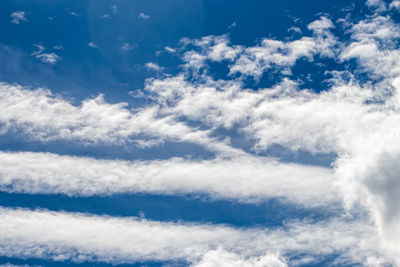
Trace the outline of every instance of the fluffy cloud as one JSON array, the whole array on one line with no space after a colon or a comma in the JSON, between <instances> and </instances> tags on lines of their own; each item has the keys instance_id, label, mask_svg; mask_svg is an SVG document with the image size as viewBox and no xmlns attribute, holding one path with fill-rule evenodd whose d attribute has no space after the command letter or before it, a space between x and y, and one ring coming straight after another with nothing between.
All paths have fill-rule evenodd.
<instances>
[{"instance_id":1,"label":"fluffy cloud","mask_svg":"<svg viewBox=\"0 0 400 267\"><path fill-rule=\"evenodd\" d=\"M312 30L318 33L322 33L328 29L333 28L334 28L334 26L332 22L329 18L325 17L322 17L318 20L314 21L307 26L309 30Z\"/></svg>"},{"instance_id":2,"label":"fluffy cloud","mask_svg":"<svg viewBox=\"0 0 400 267\"><path fill-rule=\"evenodd\" d=\"M217 62L226 61L230 62L229 67L229 73L232 77L235 74L254 77L258 81L266 70L279 71L285 74L291 74L291 69L299 59L303 58L309 61L313 61L313 56L317 54L328 57L335 57L337 41L335 37L330 33L330 28L334 28L333 23L327 17L322 17L308 25L308 29L314 32L312 37L303 37L297 40L283 42L278 40L264 38L259 45L248 47L237 45L232 45L226 35L218 36L209 36L196 40L191 40L184 38L181 42L186 46L190 43L200 50L190 50L185 53L183 59L186 63L186 67L193 68L199 74L199 70L205 67L208 60Z\"/></svg>"},{"instance_id":3,"label":"fluffy cloud","mask_svg":"<svg viewBox=\"0 0 400 267\"><path fill-rule=\"evenodd\" d=\"M395 0L391 2L389 8L390 6L390 9L394 8L398 10L400 10L400 1L396 0Z\"/></svg>"},{"instance_id":4,"label":"fluffy cloud","mask_svg":"<svg viewBox=\"0 0 400 267\"><path fill-rule=\"evenodd\" d=\"M130 141L135 142L144 147L158 144L166 139L174 141L189 142L203 145L213 151L220 151L230 154L241 153L226 144L210 137L207 131L192 129L185 124L175 120L173 116L161 116L158 106L151 106L145 109L135 110L129 110L126 103L108 104L101 95L96 98L83 101L80 106L75 106L60 97L52 95L49 91L41 89L29 90L22 87L0 83L0 108L4 111L0 116L3 131L13 130L21 130L34 139L42 141L59 140L71 140L80 141L88 144L102 142L119 144ZM143 139L139 135L144 135Z\"/></svg>"},{"instance_id":5,"label":"fluffy cloud","mask_svg":"<svg viewBox=\"0 0 400 267\"><path fill-rule=\"evenodd\" d=\"M366 3L366 5L370 8L375 9L376 12L379 12L386 11L386 3L382 0L367 0Z\"/></svg>"},{"instance_id":6,"label":"fluffy cloud","mask_svg":"<svg viewBox=\"0 0 400 267\"><path fill-rule=\"evenodd\" d=\"M267 39L262 40L261 45L253 47L246 48L240 56L230 68L230 74L240 73L244 75L252 76L256 79L260 79L264 71L268 69L283 69L283 71L290 72L290 67L293 66L298 59L303 57L312 60L312 57L315 51L315 42L312 38L304 37L300 39L290 42L284 42L275 40Z\"/></svg>"}]
</instances>

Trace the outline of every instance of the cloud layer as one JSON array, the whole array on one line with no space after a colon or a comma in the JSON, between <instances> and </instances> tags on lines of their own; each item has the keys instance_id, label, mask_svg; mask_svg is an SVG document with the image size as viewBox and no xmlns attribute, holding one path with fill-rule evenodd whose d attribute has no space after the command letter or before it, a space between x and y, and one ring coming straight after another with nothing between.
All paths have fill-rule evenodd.
<instances>
[{"instance_id":1,"label":"cloud layer","mask_svg":"<svg viewBox=\"0 0 400 267\"><path fill-rule=\"evenodd\" d=\"M34 194L65 194L73 196L109 195L119 193L146 193L171 195L198 194L205 194L215 199L226 199L255 202L275 198L309 207L331 204L340 201L335 189L333 172L329 169L318 167L279 163L273 159L252 157L229 160L218 159L214 160L194 161L183 160L178 158L160 161L137 161L133 162L118 160L97 160L89 158L62 156L46 153L10 153L0 152L0 190L8 192L20 192Z\"/></svg>"},{"instance_id":2,"label":"cloud layer","mask_svg":"<svg viewBox=\"0 0 400 267\"><path fill-rule=\"evenodd\" d=\"M0 152L0 190L11 193L20 192L32 194L65 194L69 196L107 195L121 193L138 193L171 195L204 194L213 199L256 203L270 199L287 201L302 207L337 208L342 202L346 210L336 218L320 219L314 222L293 221L278 229L253 228L242 229L219 225L151 221L135 218L124 219L84 214L0 208L0 255L11 257L27 257L48 259L118 263L138 261L185 261L198 267L213 266L288 266L317 262L330 255L339 255L333 264L363 264L371 266L398 264L400 236L399 174L400 76L399 25L393 12L398 12L399 1L387 2L372 0L366 2L368 15L354 19L351 14L335 19L326 14L302 27L291 28L301 38L291 36L284 40L264 38L252 46L232 44L228 35L203 37L198 39L183 38L176 48L166 47L167 51L179 55L182 61L179 73L172 75L156 63L148 62L145 67L156 72L156 76L146 80L144 88L131 94L138 98L144 98L146 104L132 108L127 102L109 103L103 95L86 99L76 105L69 100L46 89L0 83L0 133L15 133L40 143L66 141L88 146L103 144L114 146L125 145L145 149L169 142L195 144L212 153L213 158L208 160L175 158L143 161L135 160L101 159L36 152ZM312 157L331 155L335 157L331 166L323 167L283 162L278 158L265 157L276 144L293 154L304 150ZM323 83L328 89L304 88L312 78L294 75L296 64L300 62L324 69L330 63L338 68L324 72ZM32 56L46 63L55 64L61 59L56 53L45 53L45 47L37 44ZM273 86L259 88L248 84L258 84L267 73L275 77ZM226 68L226 76L218 79L212 72L214 63ZM11 15L15 24L25 21L24 12L18 11ZM120 47L125 53L133 49L133 44L125 43ZM149 19L148 15L141 13L138 18Z\"/></svg>"},{"instance_id":3,"label":"cloud layer","mask_svg":"<svg viewBox=\"0 0 400 267\"><path fill-rule=\"evenodd\" d=\"M149 221L141 219L131 218L126 219L94 216L70 213L61 213L0 208L0 254L10 257L17 256L50 259L58 261L66 260L81 261L96 261L114 263L124 263L149 260L166 261L184 260L202 266L213 264L217 261L236 264L248 264L246 266L260 266L265 263L269 266L286 266L285 261L272 253L279 251L284 255L294 254L311 262L318 258L334 253L343 253L341 259L342 263L348 263L361 261L378 256L371 248L375 246L375 239L371 227L357 224L334 221L328 223L312 224L297 223L288 225L286 229L269 230L265 229L240 229L223 226L217 226L197 224L168 223ZM315 258L304 258L297 251L307 252Z\"/></svg>"}]
</instances>

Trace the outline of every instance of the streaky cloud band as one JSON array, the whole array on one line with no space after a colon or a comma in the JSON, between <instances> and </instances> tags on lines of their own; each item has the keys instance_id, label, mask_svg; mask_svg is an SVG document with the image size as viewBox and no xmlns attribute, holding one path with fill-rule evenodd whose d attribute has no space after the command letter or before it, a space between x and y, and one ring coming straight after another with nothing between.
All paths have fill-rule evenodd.
<instances>
[{"instance_id":1,"label":"streaky cloud band","mask_svg":"<svg viewBox=\"0 0 400 267\"><path fill-rule=\"evenodd\" d=\"M380 253L377 249L374 228L354 221L336 220L314 224L308 224L304 222L294 222L281 229L273 230L257 228L236 228L206 224L168 223L159 222L136 218L117 218L76 213L51 212L43 210L36 210L12 209L0 208L0 255L10 257L39 258L57 261L71 260L77 262L88 261L97 262L124 263L153 260L160 261L183 260L196 264L215 258L215 254L220 255L221 259L228 258L232 260L256 262L268 259L276 262L278 258L269 255L281 255L290 261L289 255L294 258L293 263L303 257L305 252L315 256L311 261L333 253L342 253L340 261L345 262L362 262L374 257L378 257Z\"/></svg>"},{"instance_id":2,"label":"streaky cloud band","mask_svg":"<svg viewBox=\"0 0 400 267\"><path fill-rule=\"evenodd\" d=\"M63 194L75 196L110 195L120 193L147 193L169 195L205 194L215 199L226 199L245 202L257 202L273 198L289 201L305 207L321 206L340 202L340 198L335 188L333 170L328 168L287 163L281 163L272 158L246 157L231 159L220 159L197 161L186 160L179 158L164 160L142 161L102 160L84 157L63 156L49 153L17 152L0 152L0 190L6 192L15 192L35 194Z\"/></svg>"}]
</instances>

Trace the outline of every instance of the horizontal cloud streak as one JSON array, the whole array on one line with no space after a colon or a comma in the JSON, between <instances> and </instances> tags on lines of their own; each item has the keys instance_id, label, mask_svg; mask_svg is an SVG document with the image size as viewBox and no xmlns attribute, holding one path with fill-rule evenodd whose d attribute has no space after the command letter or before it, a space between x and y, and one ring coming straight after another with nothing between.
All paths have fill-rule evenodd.
<instances>
[{"instance_id":1,"label":"horizontal cloud streak","mask_svg":"<svg viewBox=\"0 0 400 267\"><path fill-rule=\"evenodd\" d=\"M9 257L28 257L49 259L58 261L69 260L78 261L92 261L118 263L154 260L159 261L184 260L194 263L210 260L214 254L209 252L219 253L234 260L247 259L253 263L257 261L255 257L261 257L259 261L270 259L276 262L279 258L264 255L272 253L279 253L283 256L288 255L297 256L297 260L306 252L315 256L308 261L315 261L320 257L339 252L344 254L339 261L343 263L362 262L379 255L376 246L373 228L349 222L333 221L328 223L306 224L300 222L291 224L284 229L273 230L263 229L242 229L220 226L193 224L164 223L131 218L125 219L84 215L80 214L8 209L0 208L0 254Z\"/></svg>"},{"instance_id":2,"label":"horizontal cloud streak","mask_svg":"<svg viewBox=\"0 0 400 267\"><path fill-rule=\"evenodd\" d=\"M23 152L16 153L8 152L0 152L0 190L10 192L77 195L84 196L123 193L146 193L172 195L179 194L205 194L217 199L230 199L240 201L259 201L273 198L277 198L306 206L318 206L341 201L335 190L333 170L327 168L285 163L280 163L273 159L253 157L246 157L229 160L220 159L199 161L192 161L175 158L167 160L143 161L99 160L82 157L60 156L55 154Z\"/></svg>"}]
</instances>

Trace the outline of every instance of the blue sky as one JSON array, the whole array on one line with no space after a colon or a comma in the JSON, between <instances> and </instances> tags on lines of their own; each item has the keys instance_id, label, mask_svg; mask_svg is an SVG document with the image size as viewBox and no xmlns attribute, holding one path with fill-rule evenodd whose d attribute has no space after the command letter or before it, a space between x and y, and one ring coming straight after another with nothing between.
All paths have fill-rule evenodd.
<instances>
[{"instance_id":1,"label":"blue sky","mask_svg":"<svg viewBox=\"0 0 400 267\"><path fill-rule=\"evenodd\" d=\"M397 266L400 240L399 172L400 74L400 1L369 0L365 1L299 1L151 0L43 1L4 0L0 5L0 266L185 266L202 267L233 266L256 267L315 266Z\"/></svg>"}]
</instances>

